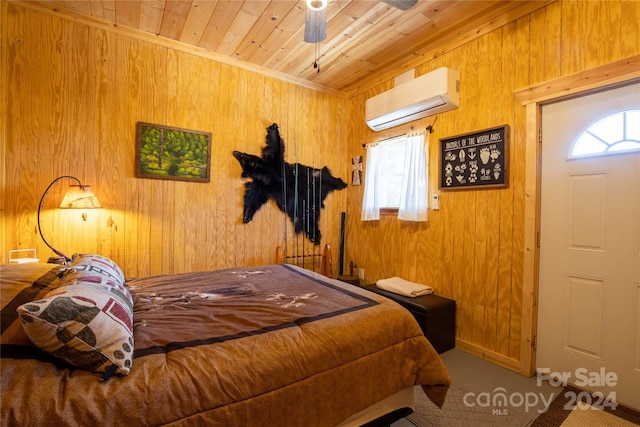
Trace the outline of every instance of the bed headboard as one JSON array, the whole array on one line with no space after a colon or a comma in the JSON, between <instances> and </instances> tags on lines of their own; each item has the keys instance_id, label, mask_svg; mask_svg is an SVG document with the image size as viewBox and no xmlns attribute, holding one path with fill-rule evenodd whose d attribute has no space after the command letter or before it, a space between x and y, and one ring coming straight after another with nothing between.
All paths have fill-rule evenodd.
<instances>
[{"instance_id":1,"label":"bed headboard","mask_svg":"<svg viewBox=\"0 0 640 427\"><path fill-rule=\"evenodd\" d=\"M316 254L316 253L301 255L287 255L284 250L283 246L277 246L275 254L275 263L280 264L287 263L297 265L317 272L327 277L333 278L332 274L333 268L332 261L331 246L326 243L321 253Z\"/></svg>"}]
</instances>

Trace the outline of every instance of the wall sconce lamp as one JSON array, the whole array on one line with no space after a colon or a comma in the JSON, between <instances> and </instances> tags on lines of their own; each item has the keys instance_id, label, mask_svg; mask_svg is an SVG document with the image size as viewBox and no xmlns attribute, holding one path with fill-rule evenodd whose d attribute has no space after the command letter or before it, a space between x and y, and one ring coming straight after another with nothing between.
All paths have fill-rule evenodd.
<instances>
[{"instance_id":1,"label":"wall sconce lamp","mask_svg":"<svg viewBox=\"0 0 640 427\"><path fill-rule=\"evenodd\" d=\"M78 178L69 175L65 175L54 179L48 186L44 192L41 198L38 206L37 217L38 230L41 237L44 242L53 252L66 261L70 261L72 259L48 243L43 234L41 227L40 215L43 202L46 195L53 185L60 180L66 178L75 180L78 184L71 185L64 196L59 208L81 209L100 208L101 205L94 193L90 190L90 186L82 184ZM59 263L59 258L51 257L48 262ZM86 222L86 213L82 213L82 217Z\"/></svg>"}]
</instances>

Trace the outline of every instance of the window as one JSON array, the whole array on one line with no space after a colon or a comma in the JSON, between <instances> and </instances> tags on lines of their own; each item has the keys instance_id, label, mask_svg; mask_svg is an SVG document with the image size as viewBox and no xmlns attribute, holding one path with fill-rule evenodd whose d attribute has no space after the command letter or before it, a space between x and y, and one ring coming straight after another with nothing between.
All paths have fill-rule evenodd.
<instances>
[{"instance_id":1,"label":"window","mask_svg":"<svg viewBox=\"0 0 640 427\"><path fill-rule=\"evenodd\" d=\"M407 135L368 146L365 167L365 183L362 211L362 220L378 220L381 213L397 213L400 220L413 221L426 221L428 204L427 185L428 168L427 157L428 151L426 147L424 133L415 135Z\"/></svg>"},{"instance_id":2,"label":"window","mask_svg":"<svg viewBox=\"0 0 640 427\"><path fill-rule=\"evenodd\" d=\"M403 137L382 143L380 146L380 202L380 207L384 213L397 213L400 203L405 153L407 142L407 137Z\"/></svg>"},{"instance_id":3,"label":"window","mask_svg":"<svg viewBox=\"0 0 640 427\"><path fill-rule=\"evenodd\" d=\"M614 154L626 151L640 151L640 109L632 109L614 113L599 119L590 125L582 132L577 137L572 146L570 154L570 158L607 154Z\"/></svg>"}]
</instances>

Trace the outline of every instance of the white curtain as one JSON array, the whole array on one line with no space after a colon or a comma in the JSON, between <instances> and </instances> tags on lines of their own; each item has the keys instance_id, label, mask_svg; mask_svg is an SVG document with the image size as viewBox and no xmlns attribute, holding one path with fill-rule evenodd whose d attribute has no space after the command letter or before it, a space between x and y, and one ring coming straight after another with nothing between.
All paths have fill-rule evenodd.
<instances>
[{"instance_id":1,"label":"white curtain","mask_svg":"<svg viewBox=\"0 0 640 427\"><path fill-rule=\"evenodd\" d=\"M428 190L427 186L428 168L428 156L427 145L423 134L422 134L407 137L403 174L402 189L398 214L398 219L406 221L427 221L428 213Z\"/></svg>"},{"instance_id":2,"label":"white curtain","mask_svg":"<svg viewBox=\"0 0 640 427\"><path fill-rule=\"evenodd\" d=\"M367 148L365 167L364 194L361 215L361 219L365 221L380 220L380 203L379 196L380 170L379 165L380 147L376 144L371 144Z\"/></svg>"},{"instance_id":3,"label":"white curtain","mask_svg":"<svg viewBox=\"0 0 640 427\"><path fill-rule=\"evenodd\" d=\"M427 221L428 211L428 188L427 184L428 170L428 152L424 134L408 135L406 144L401 195L397 219L407 221ZM380 172L380 158L381 146L377 144L372 144L367 147L365 170L364 193L362 206L361 219L365 221L380 220L380 204L379 189L381 177Z\"/></svg>"}]
</instances>

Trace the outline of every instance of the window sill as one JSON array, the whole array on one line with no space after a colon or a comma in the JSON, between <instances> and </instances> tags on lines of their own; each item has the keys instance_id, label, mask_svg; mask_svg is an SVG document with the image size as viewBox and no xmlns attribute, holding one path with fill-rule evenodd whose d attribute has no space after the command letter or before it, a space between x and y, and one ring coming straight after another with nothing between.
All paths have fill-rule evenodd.
<instances>
[{"instance_id":1,"label":"window sill","mask_svg":"<svg viewBox=\"0 0 640 427\"><path fill-rule=\"evenodd\" d=\"M383 215L396 215L397 217L398 212L398 208L381 208L380 210L380 214Z\"/></svg>"}]
</instances>

